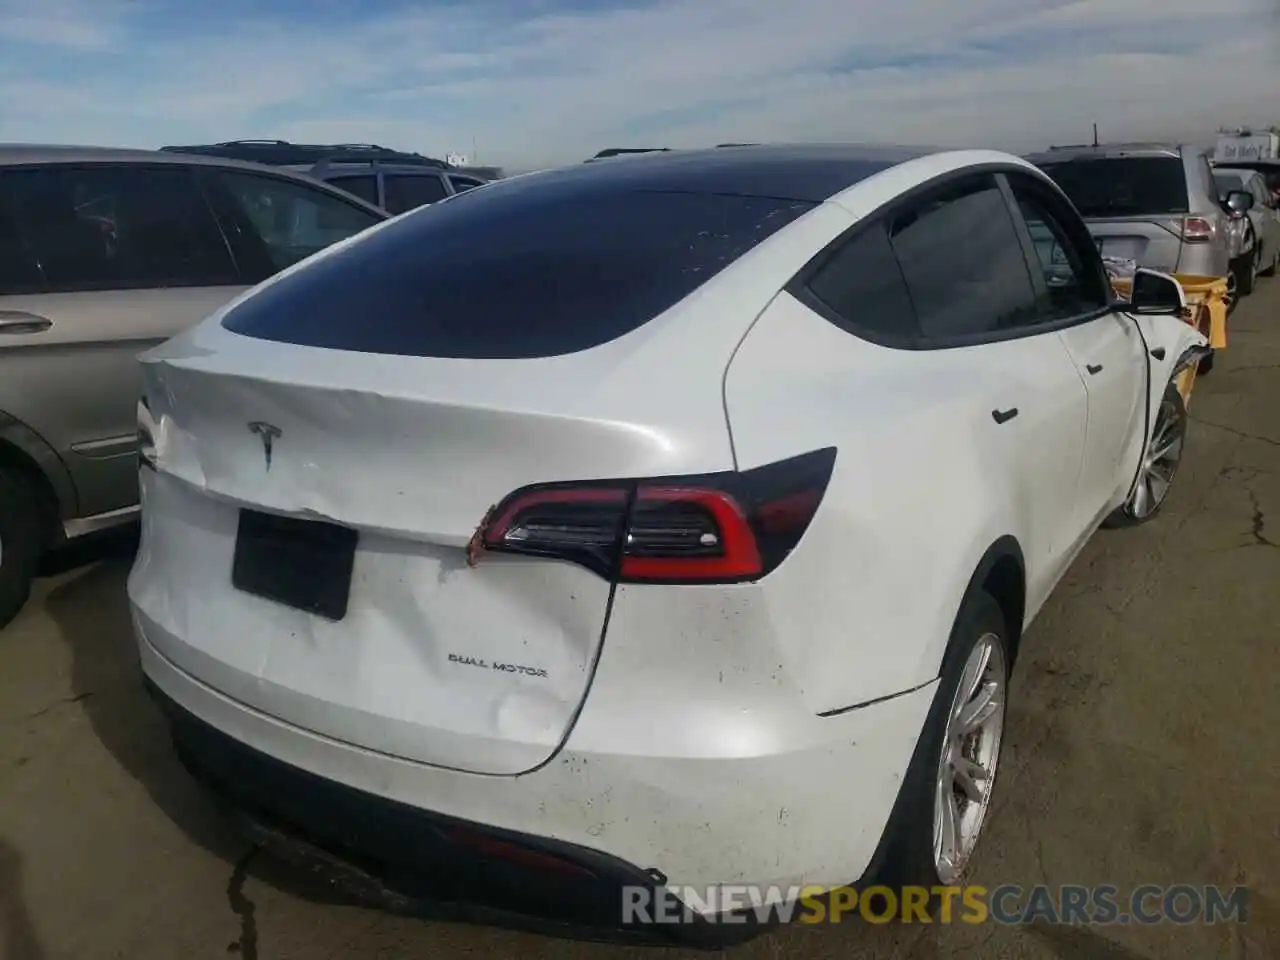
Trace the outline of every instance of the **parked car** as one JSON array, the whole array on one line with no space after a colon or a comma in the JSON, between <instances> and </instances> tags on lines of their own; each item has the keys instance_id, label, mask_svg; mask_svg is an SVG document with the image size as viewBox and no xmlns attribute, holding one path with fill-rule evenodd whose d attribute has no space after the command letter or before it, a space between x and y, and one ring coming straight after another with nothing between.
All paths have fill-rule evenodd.
<instances>
[{"instance_id":1,"label":"parked car","mask_svg":"<svg viewBox=\"0 0 1280 960\"><path fill-rule=\"evenodd\" d=\"M1251 207L1237 218L1247 226L1253 237L1254 260L1246 272L1247 292L1251 291L1258 275L1273 276L1280 261L1280 207L1263 173L1254 170L1215 167L1214 178L1224 203L1231 194L1248 193L1253 199Z\"/></svg>"},{"instance_id":2,"label":"parked car","mask_svg":"<svg viewBox=\"0 0 1280 960\"><path fill-rule=\"evenodd\" d=\"M1243 233L1232 229L1232 215L1220 199L1206 149L1188 145L1166 144L1114 144L1055 148L1026 158L1044 170L1066 193L1085 220L1103 255L1133 261L1161 272L1228 278L1232 309L1240 293L1240 279L1249 272L1246 261L1252 252L1241 249Z\"/></svg>"},{"instance_id":3,"label":"parked car","mask_svg":"<svg viewBox=\"0 0 1280 960\"><path fill-rule=\"evenodd\" d=\"M370 144L321 145L295 144L280 140L225 141L203 146L166 146L162 150L190 154L230 157L283 167L329 183L369 203L396 214L441 200L487 182L486 178L476 173L452 167L442 160Z\"/></svg>"},{"instance_id":4,"label":"parked car","mask_svg":"<svg viewBox=\"0 0 1280 960\"><path fill-rule=\"evenodd\" d=\"M1097 526L1141 524L1159 513L1182 457L1186 415L1173 379L1203 354L1205 339L1178 316L1186 300L1170 277L1139 270L1130 303L1118 304L1087 228L1052 179L1008 154L803 145L674 152L635 162L583 164L503 181L394 221L293 270L143 357L143 543L128 583L143 668L188 768L250 822L252 832L363 865L405 896L454 896L584 924L617 925L625 884L665 894L727 882L841 884L885 866L902 882L956 884L967 872L998 773L1010 673L1026 628ZM1040 259L1031 236L1051 231L1070 270ZM733 937L743 925L681 927Z\"/></svg>"},{"instance_id":5,"label":"parked car","mask_svg":"<svg viewBox=\"0 0 1280 960\"><path fill-rule=\"evenodd\" d=\"M333 188L285 172L232 161L156 152L0 145L0 627L9 622L25 602L36 566L46 550L64 541L137 518L136 402L140 386L137 353L191 326L253 284L323 248L386 219L386 214Z\"/></svg>"}]
</instances>

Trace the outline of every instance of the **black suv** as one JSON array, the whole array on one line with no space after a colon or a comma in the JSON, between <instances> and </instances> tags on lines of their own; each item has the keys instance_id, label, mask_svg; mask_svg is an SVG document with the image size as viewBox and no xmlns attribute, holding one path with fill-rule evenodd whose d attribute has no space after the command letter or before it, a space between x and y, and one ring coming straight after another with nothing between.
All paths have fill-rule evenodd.
<instances>
[{"instance_id":1,"label":"black suv","mask_svg":"<svg viewBox=\"0 0 1280 960\"><path fill-rule=\"evenodd\" d=\"M300 172L333 185L363 200L396 214L434 202L483 184L488 178L454 167L443 161L419 154L395 150L373 144L296 144L281 140L238 140L206 145L166 146L163 151L246 160Z\"/></svg>"}]
</instances>

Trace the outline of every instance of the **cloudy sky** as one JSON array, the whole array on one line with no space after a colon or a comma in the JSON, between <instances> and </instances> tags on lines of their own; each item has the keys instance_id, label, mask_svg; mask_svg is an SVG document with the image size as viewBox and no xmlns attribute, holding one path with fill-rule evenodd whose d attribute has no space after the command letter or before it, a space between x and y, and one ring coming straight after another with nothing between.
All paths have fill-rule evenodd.
<instances>
[{"instance_id":1,"label":"cloudy sky","mask_svg":"<svg viewBox=\"0 0 1280 960\"><path fill-rule=\"evenodd\" d=\"M144 146L250 137L316 141L371 141L438 154L476 149L479 161L526 168L583 158L606 146L686 146L736 140L848 140L994 146L1017 150L1088 139L1096 119L1105 138L1173 137L1209 140L1222 123L1280 124L1280 0L415 0L0 0L0 140Z\"/></svg>"}]
</instances>

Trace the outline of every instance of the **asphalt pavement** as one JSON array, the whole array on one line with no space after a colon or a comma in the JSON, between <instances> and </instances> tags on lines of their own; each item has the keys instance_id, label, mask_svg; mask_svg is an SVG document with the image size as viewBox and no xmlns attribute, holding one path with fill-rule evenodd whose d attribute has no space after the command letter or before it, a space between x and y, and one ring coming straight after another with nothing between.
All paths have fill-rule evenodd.
<instances>
[{"instance_id":1,"label":"asphalt pavement","mask_svg":"<svg viewBox=\"0 0 1280 960\"><path fill-rule=\"evenodd\" d=\"M735 958L1049 958L1251 960L1280 956L1280 490L1280 282L1264 279L1229 324L1229 347L1195 389L1186 459L1163 515L1147 527L1099 533L1067 575L1026 638L1014 682L1001 782L973 881L993 888L1003 884L1205 885L1248 887L1247 923L1083 926L871 924L856 920L820 927L788 927L729 952ZM0 957L155 960L486 957L558 960L680 957L680 951L571 942L479 926L428 921L355 907L313 880L258 854L229 829L175 760L159 717L141 689L123 590L133 545L118 536L57 558L21 617L0 634Z\"/></svg>"}]
</instances>

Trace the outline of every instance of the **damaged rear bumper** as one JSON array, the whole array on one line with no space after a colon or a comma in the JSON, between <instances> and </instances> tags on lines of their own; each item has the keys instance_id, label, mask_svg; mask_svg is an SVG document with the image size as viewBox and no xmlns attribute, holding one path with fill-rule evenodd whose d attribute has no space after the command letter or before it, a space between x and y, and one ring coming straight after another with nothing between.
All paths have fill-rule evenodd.
<instances>
[{"instance_id":1,"label":"damaged rear bumper","mask_svg":"<svg viewBox=\"0 0 1280 960\"><path fill-rule=\"evenodd\" d=\"M831 718L811 718L822 739L779 743L762 755L675 757L582 751L571 740L546 766L519 777L486 776L434 767L368 751L290 726L222 695L171 663L141 634L139 647L144 673L170 720L178 750L191 772L236 812L258 841L334 880L361 899L398 910L420 902L459 904L586 929L625 929L624 896L643 888L656 904L673 902L693 923L645 925L629 934L696 942L742 936L752 924L721 925L686 893L722 885L835 887L861 879L872 863L937 684ZM590 697L583 720L590 727Z\"/></svg>"}]
</instances>

